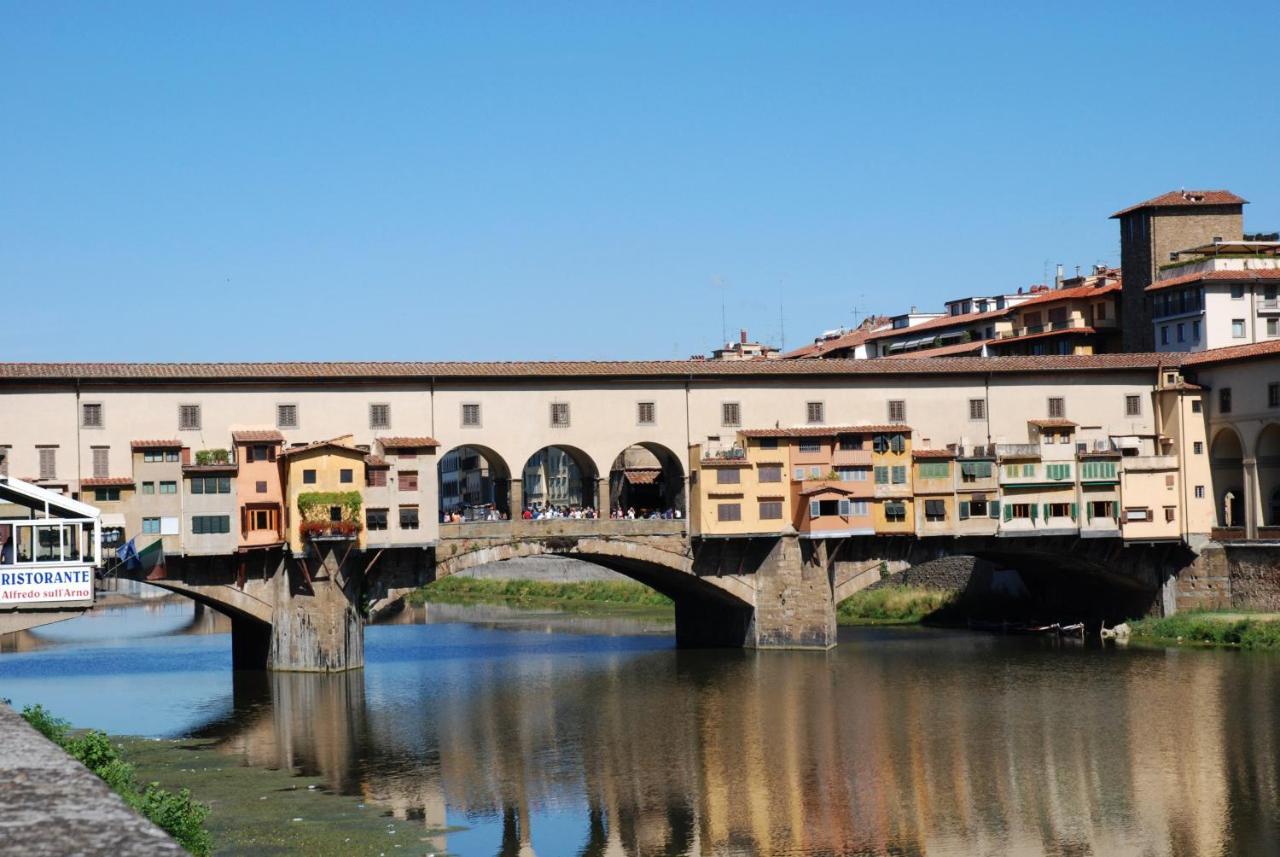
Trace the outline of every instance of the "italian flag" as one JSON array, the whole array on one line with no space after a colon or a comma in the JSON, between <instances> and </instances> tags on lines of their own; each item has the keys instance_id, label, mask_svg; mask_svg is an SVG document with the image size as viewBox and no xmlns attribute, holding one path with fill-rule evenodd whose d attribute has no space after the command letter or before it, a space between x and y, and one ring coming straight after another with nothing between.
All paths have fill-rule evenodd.
<instances>
[{"instance_id":1,"label":"italian flag","mask_svg":"<svg viewBox=\"0 0 1280 857\"><path fill-rule=\"evenodd\" d=\"M157 539L150 545L137 553L136 558L140 562L142 570L146 572L145 580L162 580L166 578L165 556L163 546L162 539Z\"/></svg>"}]
</instances>

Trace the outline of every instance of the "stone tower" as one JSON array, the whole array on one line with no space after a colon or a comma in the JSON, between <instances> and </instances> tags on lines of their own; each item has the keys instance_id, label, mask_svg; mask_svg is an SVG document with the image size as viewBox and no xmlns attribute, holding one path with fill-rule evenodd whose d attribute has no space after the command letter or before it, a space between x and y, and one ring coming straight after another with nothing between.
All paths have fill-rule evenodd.
<instances>
[{"instance_id":1,"label":"stone tower","mask_svg":"<svg viewBox=\"0 0 1280 857\"><path fill-rule=\"evenodd\" d=\"M1150 306L1144 293L1145 288L1153 282L1160 266L1171 262L1171 253L1220 240L1241 240L1243 233L1242 207L1247 201L1228 190L1182 190L1170 192L1116 212L1111 217L1120 221L1122 284L1121 314L1123 329L1123 349L1127 352L1154 350L1154 336Z\"/></svg>"}]
</instances>

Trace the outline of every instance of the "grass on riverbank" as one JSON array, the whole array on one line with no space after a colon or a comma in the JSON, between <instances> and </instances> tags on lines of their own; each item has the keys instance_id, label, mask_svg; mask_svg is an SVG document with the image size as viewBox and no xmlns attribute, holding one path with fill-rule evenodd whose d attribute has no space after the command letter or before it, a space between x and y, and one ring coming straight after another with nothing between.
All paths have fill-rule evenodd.
<instances>
[{"instance_id":1,"label":"grass on riverbank","mask_svg":"<svg viewBox=\"0 0 1280 857\"><path fill-rule=\"evenodd\" d=\"M410 594L407 599L412 605L433 602L458 603L478 602L498 603L521 607L536 607L568 610L606 607L613 609L668 609L673 606L670 599L640 584L627 581L589 581L556 583L526 580L508 580L459 576L451 576L433 582Z\"/></svg>"},{"instance_id":2,"label":"grass on riverbank","mask_svg":"<svg viewBox=\"0 0 1280 857\"><path fill-rule=\"evenodd\" d=\"M889 586L880 588L863 590L840 602L837 607L837 619L841 625L917 624L928 616L948 606L955 600L957 593L915 586Z\"/></svg>"},{"instance_id":3,"label":"grass on riverbank","mask_svg":"<svg viewBox=\"0 0 1280 857\"><path fill-rule=\"evenodd\" d=\"M1271 613L1250 614L1240 613L1189 612L1162 618L1141 619L1129 623L1134 640L1165 643L1204 645L1263 650L1280 648L1280 615Z\"/></svg>"},{"instance_id":4,"label":"grass on riverbank","mask_svg":"<svg viewBox=\"0 0 1280 857\"><path fill-rule=\"evenodd\" d=\"M98 776L132 808L162 829L191 854L202 857L212 853L212 837L204 825L210 811L207 805L194 802L188 789L184 788L175 793L165 789L155 782L139 785L133 765L125 761L115 744L104 733L92 730L71 737L67 721L53 716L40 705L23 708L22 716L30 725Z\"/></svg>"}]
</instances>

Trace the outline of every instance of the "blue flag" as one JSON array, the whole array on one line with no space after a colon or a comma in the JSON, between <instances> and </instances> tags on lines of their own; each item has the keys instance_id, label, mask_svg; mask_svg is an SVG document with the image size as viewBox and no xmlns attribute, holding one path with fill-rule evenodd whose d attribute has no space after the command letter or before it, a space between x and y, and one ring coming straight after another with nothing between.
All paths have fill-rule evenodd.
<instances>
[{"instance_id":1,"label":"blue flag","mask_svg":"<svg viewBox=\"0 0 1280 857\"><path fill-rule=\"evenodd\" d=\"M139 558L138 552L134 543L135 539L131 538L127 543L119 547L116 552L119 560L124 564L126 568L132 568L141 565Z\"/></svg>"}]
</instances>

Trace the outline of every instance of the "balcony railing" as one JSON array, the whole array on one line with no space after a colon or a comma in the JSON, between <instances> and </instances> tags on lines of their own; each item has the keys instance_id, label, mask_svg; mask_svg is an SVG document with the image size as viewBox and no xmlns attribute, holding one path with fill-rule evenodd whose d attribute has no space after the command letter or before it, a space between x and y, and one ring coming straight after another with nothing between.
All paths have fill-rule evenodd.
<instances>
[{"instance_id":1,"label":"balcony railing","mask_svg":"<svg viewBox=\"0 0 1280 857\"><path fill-rule=\"evenodd\" d=\"M1280 311L1280 298L1275 298L1267 299L1265 298L1257 302L1257 307L1260 312L1275 312Z\"/></svg>"},{"instance_id":2,"label":"balcony railing","mask_svg":"<svg viewBox=\"0 0 1280 857\"><path fill-rule=\"evenodd\" d=\"M1176 469L1178 464L1176 455L1145 455L1125 457L1122 459L1123 469L1130 472L1147 471L1159 471Z\"/></svg>"},{"instance_id":3,"label":"balcony railing","mask_svg":"<svg viewBox=\"0 0 1280 857\"><path fill-rule=\"evenodd\" d=\"M996 339L1009 339L1049 332L1076 329L1088 327L1084 320L1075 318L1062 321L1055 321L1042 324L1019 327L999 333Z\"/></svg>"},{"instance_id":4,"label":"balcony railing","mask_svg":"<svg viewBox=\"0 0 1280 857\"><path fill-rule=\"evenodd\" d=\"M1041 449L1039 444L1028 444L998 443L993 446L995 446L996 456L999 458L1039 458L1041 453Z\"/></svg>"}]
</instances>

